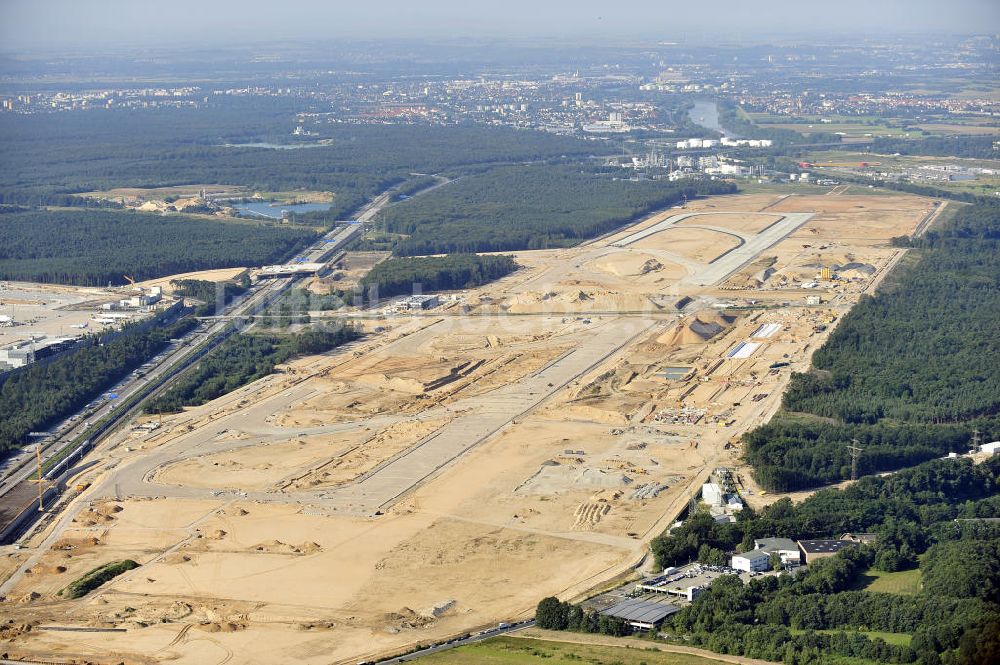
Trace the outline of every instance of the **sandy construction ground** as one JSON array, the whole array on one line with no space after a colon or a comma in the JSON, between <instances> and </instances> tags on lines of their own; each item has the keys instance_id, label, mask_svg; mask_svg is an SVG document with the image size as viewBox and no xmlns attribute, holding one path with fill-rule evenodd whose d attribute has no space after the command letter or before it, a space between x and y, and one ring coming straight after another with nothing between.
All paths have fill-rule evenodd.
<instances>
[{"instance_id":1,"label":"sandy construction ground","mask_svg":"<svg viewBox=\"0 0 1000 665\"><path fill-rule=\"evenodd\" d=\"M701 228L684 228L678 226L633 243L631 247L638 249L657 250L665 250L677 253L685 258L704 263L710 263L719 256L736 247L740 243L738 238L715 231ZM701 216L692 219L701 222Z\"/></svg>"},{"instance_id":2,"label":"sandy construction ground","mask_svg":"<svg viewBox=\"0 0 1000 665\"><path fill-rule=\"evenodd\" d=\"M187 280L197 280L219 282L233 280L243 273L247 269L242 267L235 267L177 274L161 278L138 282L137 285L146 288L157 286L161 287L165 293L172 293L174 290L173 281Z\"/></svg>"},{"instance_id":3,"label":"sandy construction ground","mask_svg":"<svg viewBox=\"0 0 1000 665\"><path fill-rule=\"evenodd\" d=\"M4 628L8 657L88 659L98 663L353 662L529 615L543 595L575 596L644 562L648 541L676 519L707 474L719 464L737 465L740 434L770 418L792 371L802 371L838 320L900 255L887 239L912 232L933 208L927 198L851 196L729 196L693 202L577 248L516 253L523 270L416 316L373 309L351 313L381 330L336 353L297 360L275 374L201 407L167 418L152 434L114 437L99 449L100 462L78 480L92 483L20 550L5 551L3 592L18 620ZM98 564L128 558L142 564L79 600L64 600L57 591ZM43 630L51 625L116 630L102 633ZM378 257L366 256L346 266L373 264Z\"/></svg>"},{"instance_id":4,"label":"sandy construction ground","mask_svg":"<svg viewBox=\"0 0 1000 665\"><path fill-rule=\"evenodd\" d=\"M773 213L713 213L709 212L680 222L680 226L702 225L719 227L746 233L758 233L781 219L781 215Z\"/></svg>"}]
</instances>

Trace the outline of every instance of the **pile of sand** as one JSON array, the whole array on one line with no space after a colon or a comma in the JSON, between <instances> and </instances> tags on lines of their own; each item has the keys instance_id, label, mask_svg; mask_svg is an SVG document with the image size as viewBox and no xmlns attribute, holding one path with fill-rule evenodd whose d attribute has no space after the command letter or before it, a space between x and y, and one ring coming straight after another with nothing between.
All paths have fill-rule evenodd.
<instances>
[{"instance_id":1,"label":"pile of sand","mask_svg":"<svg viewBox=\"0 0 1000 665\"><path fill-rule=\"evenodd\" d=\"M251 548L258 552L277 553L296 553L300 550L294 546L275 539L271 539L257 544Z\"/></svg>"},{"instance_id":2,"label":"pile of sand","mask_svg":"<svg viewBox=\"0 0 1000 665\"><path fill-rule=\"evenodd\" d=\"M763 269L754 275L753 278L759 285L762 285L768 281L775 273L775 269L772 267L768 267Z\"/></svg>"},{"instance_id":3,"label":"pile of sand","mask_svg":"<svg viewBox=\"0 0 1000 665\"><path fill-rule=\"evenodd\" d=\"M322 547L317 542L307 541L297 546L293 545L274 539L256 544L252 549L259 552L274 553L301 554L312 554L321 551Z\"/></svg>"},{"instance_id":4,"label":"pile of sand","mask_svg":"<svg viewBox=\"0 0 1000 665\"><path fill-rule=\"evenodd\" d=\"M385 374L379 373L363 374L356 380L361 384L384 389L411 394L421 394L426 391L423 382L413 379L398 377L389 377Z\"/></svg>"},{"instance_id":5,"label":"pile of sand","mask_svg":"<svg viewBox=\"0 0 1000 665\"><path fill-rule=\"evenodd\" d=\"M871 264L859 262L851 262L846 264L836 267L835 272L841 277L847 279L863 279L870 276L876 272L876 268Z\"/></svg>"},{"instance_id":6,"label":"pile of sand","mask_svg":"<svg viewBox=\"0 0 1000 665\"><path fill-rule=\"evenodd\" d=\"M700 314L694 317L684 320L673 329L665 333L655 340L659 344L670 346L681 346L706 342L725 330L732 322L730 318L720 315Z\"/></svg>"},{"instance_id":7,"label":"pile of sand","mask_svg":"<svg viewBox=\"0 0 1000 665\"><path fill-rule=\"evenodd\" d=\"M386 623L385 628L386 632L395 633L407 629L421 628L433 622L435 617L417 613L409 607L404 607L395 612L386 613L383 617L383 621Z\"/></svg>"},{"instance_id":8,"label":"pile of sand","mask_svg":"<svg viewBox=\"0 0 1000 665\"><path fill-rule=\"evenodd\" d=\"M648 254L639 252L616 252L594 261L592 265L595 269L617 277L638 277L660 271L664 268L663 264L655 258Z\"/></svg>"},{"instance_id":9,"label":"pile of sand","mask_svg":"<svg viewBox=\"0 0 1000 665\"><path fill-rule=\"evenodd\" d=\"M611 425L623 426L628 424L628 420L625 415L617 411L610 409L606 409L591 405L581 404L576 404L566 405L564 404L554 408L560 417L576 420L590 421Z\"/></svg>"},{"instance_id":10,"label":"pile of sand","mask_svg":"<svg viewBox=\"0 0 1000 665\"><path fill-rule=\"evenodd\" d=\"M223 632L227 633L239 631L245 629L245 625L232 622L210 622L208 623L201 624L197 627L205 632L214 633Z\"/></svg>"}]
</instances>

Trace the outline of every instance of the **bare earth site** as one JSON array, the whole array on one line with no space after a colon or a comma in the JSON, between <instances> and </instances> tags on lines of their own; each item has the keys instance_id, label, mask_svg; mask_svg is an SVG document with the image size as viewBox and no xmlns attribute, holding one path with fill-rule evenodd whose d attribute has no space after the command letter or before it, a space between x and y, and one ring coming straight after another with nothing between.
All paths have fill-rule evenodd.
<instances>
[{"instance_id":1,"label":"bare earth site","mask_svg":"<svg viewBox=\"0 0 1000 665\"><path fill-rule=\"evenodd\" d=\"M870 292L905 250L889 248L890 237L910 234L939 209L930 199L907 195L853 195L850 188L838 195L736 195L697 200L576 248L515 253L522 269L498 282L457 296L440 308L415 314L353 312L372 334L329 355L308 357L218 400L171 417L149 434L122 433L105 444L101 461L73 481L86 489L22 549L3 559L3 594L17 606L18 623L115 629L97 633L3 627L7 657L44 659L64 656L110 663L353 662L530 615L541 596L572 598L645 564L648 541L670 525L717 465L739 466L739 436L774 413L791 372L806 369L812 352L863 293ZM56 595L67 584L101 563L124 559L141 564L78 601ZM845 279L831 283L823 268L836 268Z\"/></svg>"}]
</instances>

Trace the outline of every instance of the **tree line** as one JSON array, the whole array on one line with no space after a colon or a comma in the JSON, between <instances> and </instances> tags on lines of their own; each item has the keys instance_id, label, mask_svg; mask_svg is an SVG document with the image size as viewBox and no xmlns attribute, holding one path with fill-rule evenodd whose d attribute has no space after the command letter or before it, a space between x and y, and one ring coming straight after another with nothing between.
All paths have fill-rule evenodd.
<instances>
[{"instance_id":1,"label":"tree line","mask_svg":"<svg viewBox=\"0 0 1000 665\"><path fill-rule=\"evenodd\" d=\"M173 295L192 299L200 302L195 308L195 316L210 316L216 314L237 297L245 293L249 287L249 279L244 275L243 280L239 283L189 279L171 280L171 284L174 288Z\"/></svg>"},{"instance_id":2,"label":"tree line","mask_svg":"<svg viewBox=\"0 0 1000 665\"><path fill-rule=\"evenodd\" d=\"M850 477L850 460L844 445L856 438L864 449L858 465L863 474L908 466L950 452L967 450L973 428L1000 433L1000 365L990 360L1000 357L1000 338L995 331L1000 316L1000 204L963 206L947 224L907 243L915 248L921 258L903 271L892 287L872 297L863 296L813 357L813 369L793 376L782 402L786 413L744 436L746 459L753 465L756 480L769 490L789 490L834 482Z\"/></svg>"},{"instance_id":3,"label":"tree line","mask_svg":"<svg viewBox=\"0 0 1000 665\"><path fill-rule=\"evenodd\" d=\"M451 254L441 257L419 257L391 258L378 264L360 280L360 286L364 291L374 288L380 298L410 294L416 291L427 293L437 291L473 288L496 280L518 269L518 265L511 256L500 255Z\"/></svg>"},{"instance_id":4,"label":"tree line","mask_svg":"<svg viewBox=\"0 0 1000 665\"><path fill-rule=\"evenodd\" d=\"M0 233L5 241L0 244L0 279L98 286L125 283L124 275L140 280L193 271L236 266L255 266L278 262L307 246L316 238L316 233L305 229L253 222L226 222L179 215L160 216L155 214L92 209L75 210L22 210L0 215Z\"/></svg>"},{"instance_id":5,"label":"tree line","mask_svg":"<svg viewBox=\"0 0 1000 665\"><path fill-rule=\"evenodd\" d=\"M414 199L385 209L377 222L382 231L409 236L396 243L394 253L401 256L478 252L493 252L566 246L615 229L657 209L701 196L736 192L735 184L718 181L702 180L678 182L616 180L588 167L549 164L498 167L465 177Z\"/></svg>"},{"instance_id":6,"label":"tree line","mask_svg":"<svg viewBox=\"0 0 1000 665\"><path fill-rule=\"evenodd\" d=\"M0 120L0 203L42 203L54 205L59 196L123 187L157 187L211 183L241 185L257 191L284 191L298 189L335 192L334 210L302 216L308 219L341 219L370 197L396 183L409 179L412 172L432 173L468 165L590 155L596 149L591 142L539 132L467 125L445 127L372 125L327 125L322 130L329 144L282 150L236 145L269 142L287 143L297 109L276 100L243 106L233 102L224 108L152 110L142 112L105 110L67 114L5 115Z\"/></svg>"},{"instance_id":7,"label":"tree line","mask_svg":"<svg viewBox=\"0 0 1000 665\"><path fill-rule=\"evenodd\" d=\"M875 137L871 145L871 152L889 155L897 154L906 155L947 156L987 159L996 159L1000 152L995 146L996 137L992 135L980 136L957 135L953 136L929 136L917 139L886 137Z\"/></svg>"},{"instance_id":8,"label":"tree line","mask_svg":"<svg viewBox=\"0 0 1000 665\"><path fill-rule=\"evenodd\" d=\"M123 335L101 345L87 346L47 363L36 363L25 370L0 378L0 455L28 442L28 434L33 431L43 431L53 424L79 410L101 393L112 386L165 347L168 341L189 331L197 322L190 316L170 325L163 327L156 326L144 332Z\"/></svg>"},{"instance_id":9,"label":"tree line","mask_svg":"<svg viewBox=\"0 0 1000 665\"><path fill-rule=\"evenodd\" d=\"M880 662L960 665L993 663L1000 646L1000 524L990 520L1000 517L1000 458L976 465L969 460L934 460L886 477L867 477L846 488L823 490L795 505L787 497L758 511L745 507L735 524L718 524L706 513L698 512L650 544L659 566L679 565L695 559L709 563L732 550L752 550L755 538L778 536L800 539L837 537L844 532L871 532L877 536L874 545L846 548L835 556L818 560L796 574L754 577L744 584L736 575L721 575L699 598L665 620L660 638L721 652L793 664L831 663L831 658L848 657ZM601 618L578 607L549 597L540 602L535 614L540 628L617 633L620 628L600 625ZM919 567L922 583L920 592L911 596L866 590L868 570L895 570ZM864 633L873 631L909 635L909 644L892 644Z\"/></svg>"},{"instance_id":10,"label":"tree line","mask_svg":"<svg viewBox=\"0 0 1000 665\"><path fill-rule=\"evenodd\" d=\"M188 370L161 396L149 402L143 409L148 413L168 413L179 412L186 406L197 406L217 398L274 372L276 366L298 356L325 352L357 338L359 333L350 326L313 327L302 332L284 335L270 334L244 333L234 335L212 350L192 368Z\"/></svg>"}]
</instances>

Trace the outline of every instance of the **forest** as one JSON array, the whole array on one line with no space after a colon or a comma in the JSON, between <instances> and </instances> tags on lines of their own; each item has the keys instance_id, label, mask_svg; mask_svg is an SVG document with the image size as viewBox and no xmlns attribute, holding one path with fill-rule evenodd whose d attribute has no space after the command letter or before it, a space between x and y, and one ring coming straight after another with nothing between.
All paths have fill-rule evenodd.
<instances>
[{"instance_id":1,"label":"forest","mask_svg":"<svg viewBox=\"0 0 1000 665\"><path fill-rule=\"evenodd\" d=\"M171 284L174 288L173 295L192 299L200 302L195 309L195 316L210 316L218 313L235 298L246 292L249 286L249 280L245 275L242 283L238 284L230 282L217 282L191 279L171 280Z\"/></svg>"},{"instance_id":2,"label":"forest","mask_svg":"<svg viewBox=\"0 0 1000 665\"><path fill-rule=\"evenodd\" d=\"M442 257L417 257L391 258L376 265L360 282L361 288L367 292L374 287L378 297L389 297L399 295L409 295L415 292L426 293L437 291L473 288L496 280L518 269L518 265L511 256L496 255L484 256L472 254L450 254Z\"/></svg>"},{"instance_id":3,"label":"forest","mask_svg":"<svg viewBox=\"0 0 1000 665\"><path fill-rule=\"evenodd\" d=\"M310 244L317 235L311 230L253 222L225 222L180 215L161 216L156 214L94 209L66 210L16 210L0 214L0 279L96 286L125 284L124 275L143 280L174 274L215 268L262 265L280 262Z\"/></svg>"},{"instance_id":4,"label":"forest","mask_svg":"<svg viewBox=\"0 0 1000 665\"><path fill-rule=\"evenodd\" d=\"M973 428L990 435L1000 434L1000 365L989 360L1000 357L1000 336L996 333L1000 312L1000 204L965 206L944 226L910 242L920 258L900 273L893 285L871 297L864 296L815 354L811 371L794 375L784 397L783 410L770 423L744 435L746 460L753 466L756 480L767 489L783 491L831 483L850 477L850 462L844 445L856 438L864 450L858 465L862 474L900 468L951 452L966 452Z\"/></svg>"},{"instance_id":5,"label":"forest","mask_svg":"<svg viewBox=\"0 0 1000 665\"><path fill-rule=\"evenodd\" d=\"M752 550L754 537L782 536L796 539L835 537L846 532L876 533L875 545L849 548L811 564L797 575L757 576L745 584L735 575L722 575L695 601L667 619L662 628L661 638L714 651L797 665L834 662L832 658L856 658L864 662L919 663L923 665L987 665L1000 654L1000 524L991 520L1000 517L1000 457L975 466L968 460L935 460L887 477L867 477L844 489L826 489L794 505L787 497L757 512L745 507L735 524L719 524L705 512L696 513L670 532L654 540L651 547L659 566L682 564L696 559L709 564L730 551ZM549 628L618 634L618 628L577 606L550 598L540 601L535 619ZM911 570L920 576L921 589L915 595L868 590L872 571Z\"/></svg>"},{"instance_id":6,"label":"forest","mask_svg":"<svg viewBox=\"0 0 1000 665\"><path fill-rule=\"evenodd\" d=\"M182 335L198 323L193 318L189 317L168 326L156 326L144 332L122 335L101 345L88 346L60 357L48 363L36 363L0 379L0 456L5 456L9 451L26 443L30 432L41 431L65 417L80 410L98 394L110 387L164 348L170 339Z\"/></svg>"},{"instance_id":7,"label":"forest","mask_svg":"<svg viewBox=\"0 0 1000 665\"><path fill-rule=\"evenodd\" d=\"M895 154L996 159L997 151L994 145L996 139L993 135L981 136L930 136L917 139L912 139L888 137L876 137L871 143L871 152L879 154L891 155Z\"/></svg>"},{"instance_id":8,"label":"forest","mask_svg":"<svg viewBox=\"0 0 1000 665\"><path fill-rule=\"evenodd\" d=\"M187 370L165 393L145 405L144 410L148 413L171 413L181 411L183 407L203 404L272 373L275 366L302 355L322 353L357 338L359 333L350 326L313 327L294 334L269 334L247 333L235 334L210 352L192 368Z\"/></svg>"},{"instance_id":9,"label":"forest","mask_svg":"<svg viewBox=\"0 0 1000 665\"><path fill-rule=\"evenodd\" d=\"M403 256L456 253L508 251L566 246L611 231L649 212L700 196L736 192L735 184L714 181L667 182L615 180L592 169L566 165L531 165L512 167L499 167L465 177L414 199L385 209L377 222L381 230L410 236L395 244L394 253Z\"/></svg>"},{"instance_id":10,"label":"forest","mask_svg":"<svg viewBox=\"0 0 1000 665\"><path fill-rule=\"evenodd\" d=\"M432 173L463 166L590 155L601 147L585 141L538 132L467 125L450 127L369 125L330 125L323 130L330 144L280 150L244 145L289 138L296 110L277 102L269 106L132 112L102 110L61 115L3 115L0 119L0 203L59 204L68 194L121 187L149 187L209 183L240 185L259 191L285 191L297 189L335 192L334 209L322 214L310 213L310 220L325 215L331 219L343 219L361 203L390 186L408 180L412 172Z\"/></svg>"}]
</instances>

